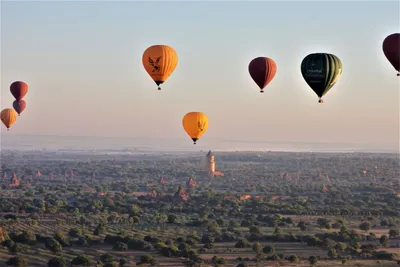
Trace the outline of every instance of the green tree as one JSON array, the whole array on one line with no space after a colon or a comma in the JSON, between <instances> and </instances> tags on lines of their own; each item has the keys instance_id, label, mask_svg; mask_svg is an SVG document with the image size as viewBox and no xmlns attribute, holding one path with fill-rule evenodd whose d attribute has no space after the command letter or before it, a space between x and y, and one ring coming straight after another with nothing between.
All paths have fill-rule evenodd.
<instances>
[{"instance_id":1,"label":"green tree","mask_svg":"<svg viewBox=\"0 0 400 267\"><path fill-rule=\"evenodd\" d=\"M398 235L399 237L399 230L395 229L390 229L388 235L389 233L389 238L393 238L393 239L397 237Z\"/></svg>"},{"instance_id":2,"label":"green tree","mask_svg":"<svg viewBox=\"0 0 400 267\"><path fill-rule=\"evenodd\" d=\"M146 264L155 265L156 261L152 255L147 254L145 255L140 256L140 261L136 264L139 265Z\"/></svg>"},{"instance_id":3,"label":"green tree","mask_svg":"<svg viewBox=\"0 0 400 267\"><path fill-rule=\"evenodd\" d=\"M24 257L17 255L19 256L12 257L8 259L6 263L8 266L21 267L27 267L28 265L28 264Z\"/></svg>"},{"instance_id":4,"label":"green tree","mask_svg":"<svg viewBox=\"0 0 400 267\"><path fill-rule=\"evenodd\" d=\"M359 229L365 231L369 231L371 228L371 224L368 222L364 222L359 225Z\"/></svg>"},{"instance_id":5,"label":"green tree","mask_svg":"<svg viewBox=\"0 0 400 267\"><path fill-rule=\"evenodd\" d=\"M78 255L78 256L74 258L71 262L72 265L85 266L91 266L91 260L85 255Z\"/></svg>"},{"instance_id":6,"label":"green tree","mask_svg":"<svg viewBox=\"0 0 400 267\"><path fill-rule=\"evenodd\" d=\"M318 257L316 256L309 256L309 259L308 260L311 265L314 266L316 265L318 261Z\"/></svg>"},{"instance_id":7,"label":"green tree","mask_svg":"<svg viewBox=\"0 0 400 267\"><path fill-rule=\"evenodd\" d=\"M275 247L272 245L268 245L263 248L263 252L267 254L270 253L275 253Z\"/></svg>"},{"instance_id":8,"label":"green tree","mask_svg":"<svg viewBox=\"0 0 400 267\"><path fill-rule=\"evenodd\" d=\"M100 257L100 261L103 263L107 263L115 261L114 260L114 256L112 254L106 253L107 254L102 254Z\"/></svg>"},{"instance_id":9,"label":"green tree","mask_svg":"<svg viewBox=\"0 0 400 267\"><path fill-rule=\"evenodd\" d=\"M262 245L258 242L257 242L253 244L252 248L253 252L255 252L257 255L258 256L262 254L263 253L263 249Z\"/></svg>"},{"instance_id":10,"label":"green tree","mask_svg":"<svg viewBox=\"0 0 400 267\"><path fill-rule=\"evenodd\" d=\"M330 248L332 249L329 249L328 253L328 257L331 258L336 258L338 256L336 250L334 248Z\"/></svg>"},{"instance_id":11,"label":"green tree","mask_svg":"<svg viewBox=\"0 0 400 267\"><path fill-rule=\"evenodd\" d=\"M47 264L48 267L66 267L67 265L67 263L64 257L54 257L50 258Z\"/></svg>"},{"instance_id":12,"label":"green tree","mask_svg":"<svg viewBox=\"0 0 400 267\"><path fill-rule=\"evenodd\" d=\"M381 236L379 241L382 246L384 247L388 247L389 245L389 238L385 235L383 235Z\"/></svg>"}]
</instances>

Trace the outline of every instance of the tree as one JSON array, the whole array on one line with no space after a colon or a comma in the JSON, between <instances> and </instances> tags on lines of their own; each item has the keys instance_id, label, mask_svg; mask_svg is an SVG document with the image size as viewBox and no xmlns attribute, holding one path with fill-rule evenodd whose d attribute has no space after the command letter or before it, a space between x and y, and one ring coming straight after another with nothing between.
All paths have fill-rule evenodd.
<instances>
[{"instance_id":1,"label":"tree","mask_svg":"<svg viewBox=\"0 0 400 267\"><path fill-rule=\"evenodd\" d=\"M307 230L307 226L305 222L304 221L300 221L297 226L299 227L302 232L303 230L303 232Z\"/></svg>"},{"instance_id":2,"label":"tree","mask_svg":"<svg viewBox=\"0 0 400 267\"><path fill-rule=\"evenodd\" d=\"M291 255L287 258L289 262L294 263L298 263L300 262L300 258L296 255Z\"/></svg>"},{"instance_id":3,"label":"tree","mask_svg":"<svg viewBox=\"0 0 400 267\"><path fill-rule=\"evenodd\" d=\"M328 257L332 258L336 258L338 256L336 250L334 248L330 248L332 249L329 249L328 253Z\"/></svg>"},{"instance_id":4,"label":"tree","mask_svg":"<svg viewBox=\"0 0 400 267\"><path fill-rule=\"evenodd\" d=\"M16 256L8 259L6 263L8 266L23 267L27 267L28 265L26 259L21 256Z\"/></svg>"},{"instance_id":5,"label":"tree","mask_svg":"<svg viewBox=\"0 0 400 267\"><path fill-rule=\"evenodd\" d=\"M121 242L117 242L113 247L112 249L116 251L124 251L128 250L128 245L125 243Z\"/></svg>"},{"instance_id":6,"label":"tree","mask_svg":"<svg viewBox=\"0 0 400 267\"><path fill-rule=\"evenodd\" d=\"M341 242L337 242L334 248L337 250L335 251L343 252L345 249L345 244Z\"/></svg>"},{"instance_id":7,"label":"tree","mask_svg":"<svg viewBox=\"0 0 400 267\"><path fill-rule=\"evenodd\" d=\"M145 255L140 256L140 261L136 264L139 265L146 264L155 265L156 261L153 257L152 255L147 254Z\"/></svg>"},{"instance_id":8,"label":"tree","mask_svg":"<svg viewBox=\"0 0 400 267\"><path fill-rule=\"evenodd\" d=\"M216 266L218 266L223 265L227 263L227 260L226 259L222 257L218 257L214 255L211 260L212 263Z\"/></svg>"},{"instance_id":9,"label":"tree","mask_svg":"<svg viewBox=\"0 0 400 267\"><path fill-rule=\"evenodd\" d=\"M171 224L176 224L178 221L178 219L176 215L174 214L169 214L167 218L167 222Z\"/></svg>"},{"instance_id":10,"label":"tree","mask_svg":"<svg viewBox=\"0 0 400 267\"><path fill-rule=\"evenodd\" d=\"M51 251L55 253L58 253L62 251L62 247L60 243L53 238L51 237L50 237L45 240L45 247Z\"/></svg>"},{"instance_id":11,"label":"tree","mask_svg":"<svg viewBox=\"0 0 400 267\"><path fill-rule=\"evenodd\" d=\"M275 247L272 245L268 245L263 248L263 252L267 254L270 253L275 253Z\"/></svg>"},{"instance_id":12,"label":"tree","mask_svg":"<svg viewBox=\"0 0 400 267\"><path fill-rule=\"evenodd\" d=\"M249 242L245 239L241 239L235 244L235 248L245 248L250 246Z\"/></svg>"},{"instance_id":13,"label":"tree","mask_svg":"<svg viewBox=\"0 0 400 267\"><path fill-rule=\"evenodd\" d=\"M314 266L316 265L318 261L318 257L316 256L310 256L308 260L311 265Z\"/></svg>"},{"instance_id":14,"label":"tree","mask_svg":"<svg viewBox=\"0 0 400 267\"><path fill-rule=\"evenodd\" d=\"M263 250L263 249L262 245L258 242L257 242L253 244L252 249L257 255L258 256L262 254Z\"/></svg>"},{"instance_id":15,"label":"tree","mask_svg":"<svg viewBox=\"0 0 400 267\"><path fill-rule=\"evenodd\" d=\"M100 261L103 263L107 263L115 261L114 260L114 256L112 254L106 253L107 254L102 254L100 257Z\"/></svg>"},{"instance_id":16,"label":"tree","mask_svg":"<svg viewBox=\"0 0 400 267\"><path fill-rule=\"evenodd\" d=\"M318 246L321 242L321 240L317 237L313 236L309 238L306 241L307 245L310 246L314 247Z\"/></svg>"},{"instance_id":17,"label":"tree","mask_svg":"<svg viewBox=\"0 0 400 267\"><path fill-rule=\"evenodd\" d=\"M369 231L371 228L371 224L368 222L364 222L359 225L359 229L365 231Z\"/></svg>"},{"instance_id":18,"label":"tree","mask_svg":"<svg viewBox=\"0 0 400 267\"><path fill-rule=\"evenodd\" d=\"M318 218L317 220L317 224L321 227L320 228L324 227L329 223L331 222L327 219L325 218Z\"/></svg>"},{"instance_id":19,"label":"tree","mask_svg":"<svg viewBox=\"0 0 400 267\"><path fill-rule=\"evenodd\" d=\"M105 228L103 224L99 224L95 229L93 232L93 234L97 236L101 234L104 234L105 232Z\"/></svg>"},{"instance_id":20,"label":"tree","mask_svg":"<svg viewBox=\"0 0 400 267\"><path fill-rule=\"evenodd\" d=\"M251 226L249 229L249 232L253 234L260 234L261 232L259 227L255 226Z\"/></svg>"},{"instance_id":21,"label":"tree","mask_svg":"<svg viewBox=\"0 0 400 267\"><path fill-rule=\"evenodd\" d=\"M275 235L279 235L283 233L283 230L279 227L275 227L274 232Z\"/></svg>"},{"instance_id":22,"label":"tree","mask_svg":"<svg viewBox=\"0 0 400 267\"><path fill-rule=\"evenodd\" d=\"M47 264L48 267L66 267L67 265L67 263L65 259L63 258L65 257L52 257L54 258L50 258Z\"/></svg>"},{"instance_id":23,"label":"tree","mask_svg":"<svg viewBox=\"0 0 400 267\"><path fill-rule=\"evenodd\" d=\"M202 238L201 239L201 243L213 243L215 240L213 236L209 234L203 234Z\"/></svg>"},{"instance_id":24,"label":"tree","mask_svg":"<svg viewBox=\"0 0 400 267\"><path fill-rule=\"evenodd\" d=\"M76 265L80 266L78 265L85 266L91 266L91 260L85 255L80 255L76 257L71 261L71 262L72 265Z\"/></svg>"},{"instance_id":25,"label":"tree","mask_svg":"<svg viewBox=\"0 0 400 267\"><path fill-rule=\"evenodd\" d=\"M382 246L384 247L388 247L389 245L389 238L385 235L383 235L381 236L379 241Z\"/></svg>"},{"instance_id":26,"label":"tree","mask_svg":"<svg viewBox=\"0 0 400 267\"><path fill-rule=\"evenodd\" d=\"M68 237L63 234L64 233L59 232L55 234L54 239L62 245L63 247L71 245L70 244Z\"/></svg>"},{"instance_id":27,"label":"tree","mask_svg":"<svg viewBox=\"0 0 400 267\"><path fill-rule=\"evenodd\" d=\"M399 237L399 230L395 229L390 229L388 235L389 233L389 238L393 238L393 239L397 237L398 235Z\"/></svg>"},{"instance_id":28,"label":"tree","mask_svg":"<svg viewBox=\"0 0 400 267\"><path fill-rule=\"evenodd\" d=\"M126 263L127 265L127 260L123 258L122 257L119 261L119 265L120 267L124 267L125 265Z\"/></svg>"}]
</instances>

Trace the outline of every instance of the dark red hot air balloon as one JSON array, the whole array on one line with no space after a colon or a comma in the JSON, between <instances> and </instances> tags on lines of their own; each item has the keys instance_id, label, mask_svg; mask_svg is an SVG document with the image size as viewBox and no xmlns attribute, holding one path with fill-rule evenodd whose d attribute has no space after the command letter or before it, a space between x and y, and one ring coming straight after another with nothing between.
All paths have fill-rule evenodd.
<instances>
[{"instance_id":1,"label":"dark red hot air balloon","mask_svg":"<svg viewBox=\"0 0 400 267\"><path fill-rule=\"evenodd\" d=\"M384 54L388 60L392 65L398 73L397 72L397 76L400 76L400 33L395 33L388 36L384 39L382 47Z\"/></svg>"},{"instance_id":2,"label":"dark red hot air balloon","mask_svg":"<svg viewBox=\"0 0 400 267\"><path fill-rule=\"evenodd\" d=\"M28 85L25 83L21 81L16 81L11 84L10 89L11 94L13 95L16 100L17 101L21 101L28 91Z\"/></svg>"},{"instance_id":3,"label":"dark red hot air balloon","mask_svg":"<svg viewBox=\"0 0 400 267\"><path fill-rule=\"evenodd\" d=\"M275 75L277 71L277 66L275 62L271 58L263 57L258 57L256 58L255 58L250 62L248 67L250 75L254 81L259 87L260 88L260 92L263 93L264 91L263 89L271 82Z\"/></svg>"},{"instance_id":4,"label":"dark red hot air balloon","mask_svg":"<svg viewBox=\"0 0 400 267\"><path fill-rule=\"evenodd\" d=\"M19 115L23 112L26 107L26 102L24 100L18 101L15 100L13 103L13 107L14 109L18 114Z\"/></svg>"}]
</instances>

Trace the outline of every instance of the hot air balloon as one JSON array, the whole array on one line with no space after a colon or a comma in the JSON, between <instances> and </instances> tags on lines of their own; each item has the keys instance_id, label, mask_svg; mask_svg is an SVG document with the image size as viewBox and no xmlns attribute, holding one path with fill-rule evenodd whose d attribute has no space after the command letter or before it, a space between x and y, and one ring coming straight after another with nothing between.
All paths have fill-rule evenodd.
<instances>
[{"instance_id":1,"label":"hot air balloon","mask_svg":"<svg viewBox=\"0 0 400 267\"><path fill-rule=\"evenodd\" d=\"M158 90L161 90L160 85L165 82L175 69L177 65L178 61L178 57L176 51L172 47L165 45L153 45L145 50L142 57L142 62L146 71L158 86Z\"/></svg>"},{"instance_id":2,"label":"hot air balloon","mask_svg":"<svg viewBox=\"0 0 400 267\"><path fill-rule=\"evenodd\" d=\"M19 115L23 112L26 107L26 102L23 100L19 101L15 100L13 103L13 107L18 114Z\"/></svg>"},{"instance_id":3,"label":"hot air balloon","mask_svg":"<svg viewBox=\"0 0 400 267\"><path fill-rule=\"evenodd\" d=\"M206 131L208 127L208 119L206 115L204 113L200 112L189 112L183 117L182 124L184 129L189 136L194 142L195 145L197 143L196 142Z\"/></svg>"},{"instance_id":4,"label":"hot air balloon","mask_svg":"<svg viewBox=\"0 0 400 267\"><path fill-rule=\"evenodd\" d=\"M8 109L3 109L0 114L1 121L2 121L7 128L7 131L16 121L18 116L15 110L14 109L6 108Z\"/></svg>"},{"instance_id":5,"label":"hot air balloon","mask_svg":"<svg viewBox=\"0 0 400 267\"><path fill-rule=\"evenodd\" d=\"M397 76L400 76L400 33L395 33L388 36L384 39L382 47L384 54L385 55L387 59L398 73L397 72Z\"/></svg>"},{"instance_id":6,"label":"hot air balloon","mask_svg":"<svg viewBox=\"0 0 400 267\"><path fill-rule=\"evenodd\" d=\"M25 83L21 81L15 81L17 82L13 82L10 86L10 89L11 93L17 101L21 101L28 91L28 85Z\"/></svg>"},{"instance_id":7,"label":"hot air balloon","mask_svg":"<svg viewBox=\"0 0 400 267\"><path fill-rule=\"evenodd\" d=\"M271 59L266 57L257 57L252 60L249 64L248 68L250 75L254 81L259 87L260 88L260 92L263 93L264 91L263 89L271 82L275 75L277 71L277 67L275 62Z\"/></svg>"},{"instance_id":8,"label":"hot air balloon","mask_svg":"<svg viewBox=\"0 0 400 267\"><path fill-rule=\"evenodd\" d=\"M301 64L301 72L306 82L311 88L319 97L319 103L323 103L322 97L331 89L338 80L342 72L342 64L339 58L333 54L323 53L314 53L306 56L303 60Z\"/></svg>"}]
</instances>

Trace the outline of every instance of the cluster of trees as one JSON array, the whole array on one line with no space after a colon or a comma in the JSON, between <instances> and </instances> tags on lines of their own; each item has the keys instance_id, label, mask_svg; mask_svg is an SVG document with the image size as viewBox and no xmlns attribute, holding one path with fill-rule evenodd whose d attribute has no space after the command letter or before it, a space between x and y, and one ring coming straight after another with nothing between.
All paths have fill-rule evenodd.
<instances>
[{"instance_id":1,"label":"cluster of trees","mask_svg":"<svg viewBox=\"0 0 400 267\"><path fill-rule=\"evenodd\" d=\"M86 155L73 156L53 154L23 153L5 151L3 157L0 176L7 176L14 171L22 182L20 188L8 188L8 179L3 179L0 200L0 210L3 214L0 224L9 232L9 237L1 243L11 253L17 254L26 251L26 246L34 246L39 243L56 255L60 254L65 247L109 246L115 251L139 250L156 252L165 257L185 258L188 266L202 263L201 254L212 251L218 242L236 242L231 249L244 248L252 249L256 256L250 261L285 260L292 262L306 260L315 265L320 258L313 255L303 260L296 255L283 255L269 244L279 242L292 242L326 249L326 257L338 259L366 258L395 260L397 256L379 250L390 246L390 240L398 237L400 199L396 194L400 189L394 179L399 176L397 157L389 155L364 155L284 153L222 153L217 155L218 168L224 172L224 177L211 177L204 173L204 155L195 157L117 156L112 159ZM51 235L18 230L20 224L39 227L44 220L54 220L54 225L70 225L70 232L55 232ZM173 196L181 184L190 195L187 202ZM124 266L125 259L104 260L96 264ZM346 218L357 221L362 234L346 225ZM377 228L387 228L387 235L377 238L371 231ZM137 263L154 264L155 260L151 255L138 259ZM171 234L168 238L147 232L168 229ZM19 261L18 266L23 266L23 256L17 255L10 259L10 266ZM89 265L90 257L79 255L73 261ZM194 187L185 187L188 177L194 178L200 186ZM61 256L54 256L51 263L70 264ZM216 256L210 261L215 265L224 264L225 259ZM179 229L196 231L196 235L178 235ZM110 234L111 229L115 232L125 230L131 233ZM300 215L316 213L305 220ZM158 196L145 195L154 189ZM238 259L239 264L246 265L246 259ZM159 182L161 177L165 177L166 185ZM240 199L242 195L250 195L250 198Z\"/></svg>"}]
</instances>

